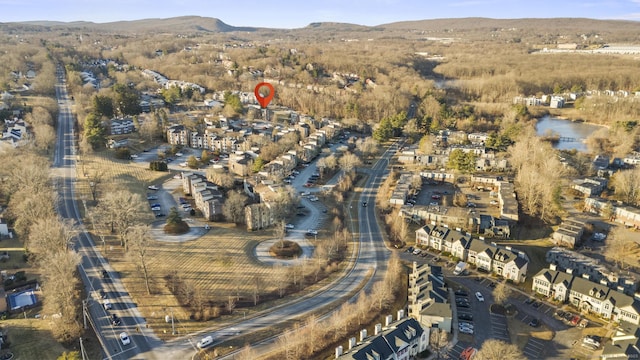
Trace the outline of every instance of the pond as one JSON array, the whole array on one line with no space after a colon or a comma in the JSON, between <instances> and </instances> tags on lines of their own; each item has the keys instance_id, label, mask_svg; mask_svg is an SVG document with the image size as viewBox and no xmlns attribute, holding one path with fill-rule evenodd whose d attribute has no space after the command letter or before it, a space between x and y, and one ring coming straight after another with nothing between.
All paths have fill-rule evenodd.
<instances>
[{"instance_id":1,"label":"pond","mask_svg":"<svg viewBox=\"0 0 640 360\"><path fill-rule=\"evenodd\" d=\"M557 118L549 116L544 116L537 121L536 128L536 132L538 136L545 136L551 133L555 136L559 137L560 141L554 143L554 148L560 150L570 150L574 149L585 153L588 149L584 141L594 132L602 128L601 126Z\"/></svg>"}]
</instances>

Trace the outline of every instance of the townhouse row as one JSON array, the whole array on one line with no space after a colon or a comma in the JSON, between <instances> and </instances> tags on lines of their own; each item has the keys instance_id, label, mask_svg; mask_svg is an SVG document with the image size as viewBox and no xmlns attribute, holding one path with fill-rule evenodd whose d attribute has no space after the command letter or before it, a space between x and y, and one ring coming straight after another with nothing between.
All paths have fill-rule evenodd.
<instances>
[{"instance_id":1,"label":"townhouse row","mask_svg":"<svg viewBox=\"0 0 640 360\"><path fill-rule=\"evenodd\" d=\"M543 269L533 277L532 290L541 295L562 303L569 303L583 312L595 314L605 319L612 320L617 322L625 321L636 325L640 325L640 299L621 293L602 284L593 282L585 278L565 272L557 271L553 263L549 269Z\"/></svg>"},{"instance_id":2,"label":"townhouse row","mask_svg":"<svg viewBox=\"0 0 640 360\"><path fill-rule=\"evenodd\" d=\"M376 323L373 336L368 336L366 328L360 331L360 340L358 343L356 337L351 337L348 342L348 349L344 350L343 346L338 346L335 350L335 359L342 359L363 360L378 359L382 359L405 360L414 359L419 353L424 352L429 344L429 329L424 329L415 319L404 317L404 310L398 310L397 321L393 322L393 315L388 315L385 319L385 326Z\"/></svg>"},{"instance_id":3,"label":"townhouse row","mask_svg":"<svg viewBox=\"0 0 640 360\"><path fill-rule=\"evenodd\" d=\"M439 251L448 253L460 260L475 265L479 270L494 273L516 283L523 282L526 278L529 260L524 252L515 252L509 247L502 247L498 246L494 243L489 244L481 239L473 239L470 233L464 233L459 229L451 229L445 225L439 225L431 224L423 227L416 231L416 245L426 246Z\"/></svg>"}]
</instances>

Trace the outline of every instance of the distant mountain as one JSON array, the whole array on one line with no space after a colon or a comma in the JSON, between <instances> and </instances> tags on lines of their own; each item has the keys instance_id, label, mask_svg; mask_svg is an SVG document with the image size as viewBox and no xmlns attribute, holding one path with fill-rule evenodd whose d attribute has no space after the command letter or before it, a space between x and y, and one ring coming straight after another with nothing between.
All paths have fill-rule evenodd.
<instances>
[{"instance_id":1,"label":"distant mountain","mask_svg":"<svg viewBox=\"0 0 640 360\"><path fill-rule=\"evenodd\" d=\"M130 32L135 33L158 32L183 33L203 32L214 33L224 33L237 31L254 32L259 28L249 27L236 27L229 25L218 19L214 18L195 16L183 16L163 19L147 19L128 21L123 21L104 23L97 23L80 21L76 22L38 21L32 21L17 23L13 23L13 25L34 27L56 28L83 28L116 33ZM3 23L6 27L11 23Z\"/></svg>"},{"instance_id":2,"label":"distant mountain","mask_svg":"<svg viewBox=\"0 0 640 360\"><path fill-rule=\"evenodd\" d=\"M542 18L504 19L480 18L456 18L410 21L397 22L373 26L366 26L346 23L324 22L314 22L303 28L293 29L286 29L231 26L216 18L193 16L182 16L163 19L148 19L103 23L83 22L34 21L15 23L0 23L0 31L38 31L86 29L108 33L174 33L178 34L199 33L230 33L237 32L252 33L264 38L268 38L284 36L303 37L307 36L332 38L337 37L360 36L373 37L379 36L406 37L412 31L415 35L421 31L447 33L456 37L466 34L474 38L485 37L488 32L501 31L511 31L516 38L529 35L578 36L582 34L607 34L606 41L628 41L635 42L639 40L640 22L617 20L601 20L581 18Z\"/></svg>"},{"instance_id":3,"label":"distant mountain","mask_svg":"<svg viewBox=\"0 0 640 360\"><path fill-rule=\"evenodd\" d=\"M396 22L376 26L381 28L398 30L402 29L407 30L439 31L446 30L463 30L496 29L511 29L513 28L525 30L530 29L537 33L549 31L567 30L569 29L588 33L600 31L627 31L635 29L640 32L640 22L635 21L613 20L600 20L584 18L532 18L510 19L478 18L456 18L410 21Z\"/></svg>"}]
</instances>

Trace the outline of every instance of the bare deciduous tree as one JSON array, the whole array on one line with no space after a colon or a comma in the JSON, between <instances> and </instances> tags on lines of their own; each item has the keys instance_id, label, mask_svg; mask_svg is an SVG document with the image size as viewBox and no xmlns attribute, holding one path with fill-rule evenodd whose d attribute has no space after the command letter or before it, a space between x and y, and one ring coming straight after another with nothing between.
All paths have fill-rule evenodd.
<instances>
[{"instance_id":1,"label":"bare deciduous tree","mask_svg":"<svg viewBox=\"0 0 640 360\"><path fill-rule=\"evenodd\" d=\"M127 242L129 245L129 256L134 260L139 271L141 271L145 285L148 296L151 294L150 279L150 272L149 251L153 241L150 235L150 228L146 225L139 225L131 228L126 234Z\"/></svg>"},{"instance_id":2,"label":"bare deciduous tree","mask_svg":"<svg viewBox=\"0 0 640 360\"><path fill-rule=\"evenodd\" d=\"M636 235L620 226L616 226L608 235L607 242L604 252L605 257L617 262L621 268L623 268L632 261L637 261L640 251L640 244L636 241L637 237Z\"/></svg>"},{"instance_id":3,"label":"bare deciduous tree","mask_svg":"<svg viewBox=\"0 0 640 360\"><path fill-rule=\"evenodd\" d=\"M109 221L112 226L112 232L116 231L119 236L122 246L128 251L126 234L131 227L141 221L142 213L145 203L140 195L131 192L127 190L120 189L113 191L108 191L98 205L97 212L102 218Z\"/></svg>"},{"instance_id":4,"label":"bare deciduous tree","mask_svg":"<svg viewBox=\"0 0 640 360\"><path fill-rule=\"evenodd\" d=\"M507 286L506 281L501 281L503 282L498 282L494 289L493 288L492 294L495 302L499 304L504 304L509 297L511 293L511 289Z\"/></svg>"},{"instance_id":5,"label":"bare deciduous tree","mask_svg":"<svg viewBox=\"0 0 640 360\"><path fill-rule=\"evenodd\" d=\"M223 206L223 213L226 219L237 224L244 223L244 216L245 215L244 208L247 202L247 196L242 193L238 191L230 191L226 200Z\"/></svg>"},{"instance_id":6,"label":"bare deciduous tree","mask_svg":"<svg viewBox=\"0 0 640 360\"><path fill-rule=\"evenodd\" d=\"M500 340L494 339L490 339L485 341L474 357L475 360L484 360L507 359L526 359L522 353L515 344L510 344Z\"/></svg>"},{"instance_id":7,"label":"bare deciduous tree","mask_svg":"<svg viewBox=\"0 0 640 360\"><path fill-rule=\"evenodd\" d=\"M615 193L619 198L621 200L630 205L640 205L640 168L636 168L631 170L625 170L619 171L612 176L612 185L615 189Z\"/></svg>"},{"instance_id":8,"label":"bare deciduous tree","mask_svg":"<svg viewBox=\"0 0 640 360\"><path fill-rule=\"evenodd\" d=\"M339 162L341 168L345 173L349 173L355 169L356 167L361 165L361 161L355 154L348 152L341 157L340 158L338 162Z\"/></svg>"}]
</instances>

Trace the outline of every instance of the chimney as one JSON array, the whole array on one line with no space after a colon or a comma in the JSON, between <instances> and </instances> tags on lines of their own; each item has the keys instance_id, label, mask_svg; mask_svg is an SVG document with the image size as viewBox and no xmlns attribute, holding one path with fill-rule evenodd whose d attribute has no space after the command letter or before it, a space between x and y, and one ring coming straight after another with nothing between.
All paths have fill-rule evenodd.
<instances>
[{"instance_id":1,"label":"chimney","mask_svg":"<svg viewBox=\"0 0 640 360\"><path fill-rule=\"evenodd\" d=\"M550 270L552 270L556 271L557 269L557 265L553 263L552 262L549 266Z\"/></svg>"},{"instance_id":2,"label":"chimney","mask_svg":"<svg viewBox=\"0 0 640 360\"><path fill-rule=\"evenodd\" d=\"M351 350L354 346L355 348L356 343L356 339L355 337L351 337L349 340L349 350Z\"/></svg>"},{"instance_id":3,"label":"chimney","mask_svg":"<svg viewBox=\"0 0 640 360\"><path fill-rule=\"evenodd\" d=\"M360 342L363 342L367 337L367 331L366 329L362 329L360 332Z\"/></svg>"},{"instance_id":4,"label":"chimney","mask_svg":"<svg viewBox=\"0 0 640 360\"><path fill-rule=\"evenodd\" d=\"M397 319L398 321L402 319L404 316L404 310L402 309L400 310L398 310L397 315Z\"/></svg>"},{"instance_id":5,"label":"chimney","mask_svg":"<svg viewBox=\"0 0 640 360\"><path fill-rule=\"evenodd\" d=\"M338 358L343 355L343 346L339 346L335 348L335 358Z\"/></svg>"},{"instance_id":6,"label":"chimney","mask_svg":"<svg viewBox=\"0 0 640 360\"><path fill-rule=\"evenodd\" d=\"M382 326L381 323L379 323L375 325L374 334L375 336L376 334L376 336L380 334Z\"/></svg>"},{"instance_id":7,"label":"chimney","mask_svg":"<svg viewBox=\"0 0 640 360\"><path fill-rule=\"evenodd\" d=\"M393 320L393 319L392 315L387 315L385 318L385 327L388 327L391 323Z\"/></svg>"}]
</instances>

